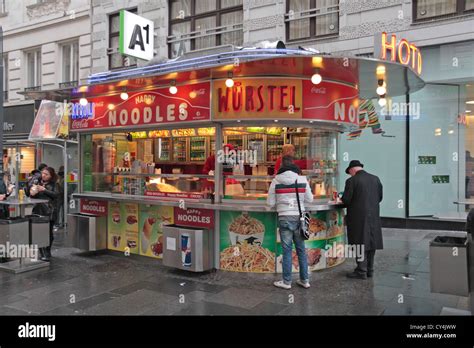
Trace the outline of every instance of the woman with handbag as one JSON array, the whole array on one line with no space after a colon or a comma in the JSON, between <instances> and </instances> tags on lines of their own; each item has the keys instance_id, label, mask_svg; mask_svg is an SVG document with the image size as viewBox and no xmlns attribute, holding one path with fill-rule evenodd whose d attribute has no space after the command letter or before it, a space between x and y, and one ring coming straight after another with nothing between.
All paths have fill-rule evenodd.
<instances>
[{"instance_id":1,"label":"woman with handbag","mask_svg":"<svg viewBox=\"0 0 474 348\"><path fill-rule=\"evenodd\" d=\"M276 205L276 209L278 213L278 221L281 243L283 251L283 280L274 282L274 286L285 289L291 289L292 277L292 244L295 243L296 252L298 257L300 279L296 283L305 288L310 288L308 269L308 264L304 241L307 237L307 230L304 221L300 220L304 217L304 203L311 203L314 199L308 182L306 177L300 175L301 171L299 167L295 165L291 156L284 156L282 159L282 166L273 180L269 189L267 201L267 205L272 207Z\"/></svg>"},{"instance_id":2,"label":"woman with handbag","mask_svg":"<svg viewBox=\"0 0 474 348\"><path fill-rule=\"evenodd\" d=\"M41 260L45 261L49 261L51 256L51 247L54 238L53 233L53 226L56 219L56 212L57 201L59 194L56 189L56 185L57 177L54 169L50 167L46 167L41 172L41 179L33 181L30 191L30 197L32 198L49 200L47 203L36 204L33 209L33 214L49 217L50 246L45 248L40 248Z\"/></svg>"}]
</instances>

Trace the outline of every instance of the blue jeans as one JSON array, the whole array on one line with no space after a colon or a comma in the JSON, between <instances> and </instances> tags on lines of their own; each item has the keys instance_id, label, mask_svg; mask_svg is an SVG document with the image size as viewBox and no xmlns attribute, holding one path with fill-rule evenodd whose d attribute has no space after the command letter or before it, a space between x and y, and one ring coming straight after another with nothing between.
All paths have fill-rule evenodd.
<instances>
[{"instance_id":1,"label":"blue jeans","mask_svg":"<svg viewBox=\"0 0 474 348\"><path fill-rule=\"evenodd\" d=\"M300 235L298 230L299 224L299 220L295 220L292 216L289 220L284 217L280 217L279 222L279 230L282 248L283 250L283 259L282 263L283 269L283 279L284 283L290 285L292 280L292 242L295 243L296 252L298 257L300 280L307 282L309 281L308 270L308 264L304 241Z\"/></svg>"}]
</instances>

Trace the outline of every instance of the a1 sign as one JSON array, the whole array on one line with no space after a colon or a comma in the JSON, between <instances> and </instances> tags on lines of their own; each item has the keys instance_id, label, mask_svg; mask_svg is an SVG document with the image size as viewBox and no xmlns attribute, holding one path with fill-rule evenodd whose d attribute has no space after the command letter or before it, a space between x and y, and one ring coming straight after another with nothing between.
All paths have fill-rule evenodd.
<instances>
[{"instance_id":1,"label":"a1 sign","mask_svg":"<svg viewBox=\"0 0 474 348\"><path fill-rule=\"evenodd\" d=\"M119 40L120 52L125 55L131 56L145 60L150 60L153 58L154 44L154 26L153 22L145 18L136 15L123 9L120 13L120 35Z\"/></svg>"}]
</instances>

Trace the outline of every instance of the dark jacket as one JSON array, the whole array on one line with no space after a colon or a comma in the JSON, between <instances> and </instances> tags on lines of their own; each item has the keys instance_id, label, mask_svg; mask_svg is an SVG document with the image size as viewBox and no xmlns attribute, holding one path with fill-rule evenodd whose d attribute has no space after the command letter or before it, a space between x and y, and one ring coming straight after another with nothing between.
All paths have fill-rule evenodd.
<instances>
[{"instance_id":1,"label":"dark jacket","mask_svg":"<svg viewBox=\"0 0 474 348\"><path fill-rule=\"evenodd\" d=\"M472 235L474 239L474 208L472 208L469 213L467 217L466 231Z\"/></svg>"},{"instance_id":2,"label":"dark jacket","mask_svg":"<svg viewBox=\"0 0 474 348\"><path fill-rule=\"evenodd\" d=\"M8 218L9 216L8 206L3 204L1 205L0 206L0 218ZM7 192L7 188L3 180L1 178L0 180L0 193L1 195L6 194L4 195L8 196Z\"/></svg>"},{"instance_id":3,"label":"dark jacket","mask_svg":"<svg viewBox=\"0 0 474 348\"><path fill-rule=\"evenodd\" d=\"M47 190L40 192L34 196L31 196L31 198L38 199L44 199L50 201L47 203L36 204L33 209L32 213L44 216L49 216L51 221L55 221L57 213L57 200L59 197L59 193L57 192L57 188L56 183L51 182L44 185Z\"/></svg>"},{"instance_id":4,"label":"dark jacket","mask_svg":"<svg viewBox=\"0 0 474 348\"><path fill-rule=\"evenodd\" d=\"M346 220L348 235L348 244L359 244L364 245L366 251L370 250L383 249L383 243L381 225L379 204L383 198L383 187L378 177L361 170L355 176L350 178L346 181L344 193L342 199L343 203L347 206L347 215Z\"/></svg>"}]
</instances>

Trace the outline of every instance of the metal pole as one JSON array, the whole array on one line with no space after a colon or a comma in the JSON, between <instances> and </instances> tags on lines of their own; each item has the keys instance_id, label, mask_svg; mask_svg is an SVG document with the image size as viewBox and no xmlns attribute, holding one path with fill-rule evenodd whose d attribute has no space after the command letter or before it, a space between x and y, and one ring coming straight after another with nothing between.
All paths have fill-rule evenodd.
<instances>
[{"instance_id":1,"label":"metal pole","mask_svg":"<svg viewBox=\"0 0 474 348\"><path fill-rule=\"evenodd\" d=\"M67 142L65 139L64 144L64 160L63 181L63 223L64 231L68 230L67 229L67 214L68 204L67 199L68 191L67 193L68 186L67 182L68 164L67 146Z\"/></svg>"},{"instance_id":2,"label":"metal pole","mask_svg":"<svg viewBox=\"0 0 474 348\"><path fill-rule=\"evenodd\" d=\"M3 165L4 167L3 160L3 135L4 129L3 131L4 119L4 110L3 106L4 102L4 92L3 79L4 73L3 58L3 30L1 25L0 28L0 179L3 183Z\"/></svg>"}]
</instances>

